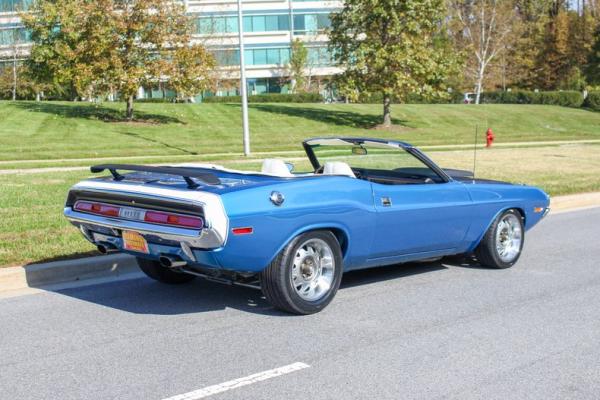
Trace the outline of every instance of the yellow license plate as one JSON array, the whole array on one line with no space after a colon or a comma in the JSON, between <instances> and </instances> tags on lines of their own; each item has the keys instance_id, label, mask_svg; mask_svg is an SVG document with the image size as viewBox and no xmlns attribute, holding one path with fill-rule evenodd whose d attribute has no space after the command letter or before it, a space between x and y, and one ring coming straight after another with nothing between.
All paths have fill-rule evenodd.
<instances>
[{"instance_id":1,"label":"yellow license plate","mask_svg":"<svg viewBox=\"0 0 600 400\"><path fill-rule=\"evenodd\" d=\"M145 253L149 253L148 245L146 240L143 236L136 232L132 231L123 231L122 235L124 248L127 250L140 252Z\"/></svg>"}]
</instances>

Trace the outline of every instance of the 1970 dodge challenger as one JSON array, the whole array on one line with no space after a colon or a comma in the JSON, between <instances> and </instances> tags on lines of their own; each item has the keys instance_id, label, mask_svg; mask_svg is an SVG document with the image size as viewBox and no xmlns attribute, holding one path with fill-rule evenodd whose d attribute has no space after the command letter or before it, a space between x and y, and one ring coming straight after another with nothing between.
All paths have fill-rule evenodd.
<instances>
[{"instance_id":1,"label":"1970 dodge challenger","mask_svg":"<svg viewBox=\"0 0 600 400\"><path fill-rule=\"evenodd\" d=\"M261 172L244 172L207 164L193 164L159 167L111 164L94 166L90 171L97 173L107 170L112 175L80 182L70 189L64 210L65 216L103 253L122 251L136 256L141 270L151 278L164 283L185 283L197 276L222 282L261 288L265 296L275 307L292 313L308 314L320 311L334 298L344 271L454 255L473 253L482 265L505 269L516 263L522 251L525 233L549 212L549 197L539 188L474 178L464 171L442 169L409 143L367 138L335 137L307 139L303 144L312 168L311 173L293 173L293 166L277 159L264 160Z\"/></svg>"}]
</instances>

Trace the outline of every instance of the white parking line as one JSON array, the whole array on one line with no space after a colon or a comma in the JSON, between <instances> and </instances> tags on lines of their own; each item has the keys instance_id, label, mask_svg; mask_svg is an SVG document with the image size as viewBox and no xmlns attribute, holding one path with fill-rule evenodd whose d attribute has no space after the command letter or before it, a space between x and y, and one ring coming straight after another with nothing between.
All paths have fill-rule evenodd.
<instances>
[{"instance_id":1,"label":"white parking line","mask_svg":"<svg viewBox=\"0 0 600 400\"><path fill-rule=\"evenodd\" d=\"M244 377L214 385L186 393L170 397L162 400L193 400L205 398L209 396L217 394L248 385L284 375L310 367L309 365L301 362L297 362L292 364L261 372Z\"/></svg>"}]
</instances>

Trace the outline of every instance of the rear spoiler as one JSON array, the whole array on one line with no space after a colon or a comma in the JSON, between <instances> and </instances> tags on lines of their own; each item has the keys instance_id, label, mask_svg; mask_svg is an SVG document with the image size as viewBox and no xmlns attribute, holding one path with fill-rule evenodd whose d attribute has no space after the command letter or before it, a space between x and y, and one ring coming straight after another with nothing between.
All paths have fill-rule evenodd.
<instances>
[{"instance_id":1,"label":"rear spoiler","mask_svg":"<svg viewBox=\"0 0 600 400\"><path fill-rule=\"evenodd\" d=\"M193 189L199 186L194 180L195 178L205 184L212 185L219 185L221 182L219 178L213 173L200 171L195 168L160 166L151 166L124 164L103 164L90 167L91 173L99 173L107 169L113 176L114 180L119 181L123 180L125 176L118 173L118 170L131 171L149 172L153 173L180 176L186 181L188 188Z\"/></svg>"}]
</instances>

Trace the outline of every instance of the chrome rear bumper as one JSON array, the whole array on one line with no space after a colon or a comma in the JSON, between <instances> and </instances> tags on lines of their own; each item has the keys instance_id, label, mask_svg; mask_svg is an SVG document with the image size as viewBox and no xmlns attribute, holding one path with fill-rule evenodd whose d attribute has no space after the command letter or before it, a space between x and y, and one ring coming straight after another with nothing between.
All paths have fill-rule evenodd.
<instances>
[{"instance_id":1,"label":"chrome rear bumper","mask_svg":"<svg viewBox=\"0 0 600 400\"><path fill-rule=\"evenodd\" d=\"M79 227L88 240L94 242L94 235L86 234L86 230L94 231L94 226L103 228L101 230L111 229L114 236L120 236L120 230L129 230L152 236L165 241L177 242L183 246L201 249L216 249L224 246L227 239L229 222L219 195L195 190L148 186L137 182L129 182L97 180L85 180L72 187L64 211L64 215L70 222ZM200 230L154 224L145 222L85 213L73 210L73 206L78 197L71 199L71 194L81 192L85 194L85 199L94 199L98 198L102 201L111 202L106 196L118 196L121 200L125 199L132 204L140 204L145 201L150 202L160 201L180 205L193 205L202 209L205 227Z\"/></svg>"}]
</instances>

